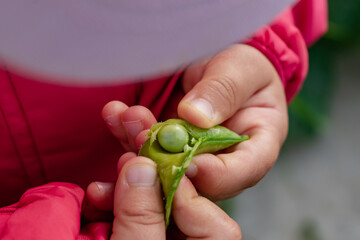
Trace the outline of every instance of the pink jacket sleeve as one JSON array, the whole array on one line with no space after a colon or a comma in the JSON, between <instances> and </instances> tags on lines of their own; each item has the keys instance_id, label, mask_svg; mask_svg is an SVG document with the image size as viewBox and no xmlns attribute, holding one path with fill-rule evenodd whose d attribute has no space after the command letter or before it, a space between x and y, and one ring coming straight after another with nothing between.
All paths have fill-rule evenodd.
<instances>
[{"instance_id":1,"label":"pink jacket sleeve","mask_svg":"<svg viewBox=\"0 0 360 240\"><path fill-rule=\"evenodd\" d=\"M84 196L84 192L79 186L68 183L51 183L30 189L25 192L17 203L6 207L0 208L0 239L5 240L11 239L46 240L50 239L55 240L59 239L78 240L104 240L109 238L111 229L110 223L98 222L91 223L80 230L81 209Z\"/></svg>"},{"instance_id":2,"label":"pink jacket sleeve","mask_svg":"<svg viewBox=\"0 0 360 240\"><path fill-rule=\"evenodd\" d=\"M301 0L292 8L288 8L283 12L269 25L262 28L256 32L252 38L246 41L246 43L258 49L272 62L278 73L283 83L285 90L288 103L300 89L308 71L308 56L307 47L317 40L320 36L326 32L327 28L327 4L326 0Z\"/></svg>"}]
</instances>

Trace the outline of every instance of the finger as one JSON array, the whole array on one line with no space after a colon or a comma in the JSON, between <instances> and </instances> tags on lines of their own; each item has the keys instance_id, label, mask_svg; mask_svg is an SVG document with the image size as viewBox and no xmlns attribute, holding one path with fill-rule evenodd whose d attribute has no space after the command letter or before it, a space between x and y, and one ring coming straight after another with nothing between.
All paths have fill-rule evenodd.
<instances>
[{"instance_id":1,"label":"finger","mask_svg":"<svg viewBox=\"0 0 360 240\"><path fill-rule=\"evenodd\" d=\"M137 151L140 147L135 145L135 140L138 134L145 129L149 129L151 126L157 122L150 110L142 106L135 106L129 107L125 104L119 101L112 101L105 105L102 112L102 115L108 127L112 133L119 141L122 145L126 151Z\"/></svg>"},{"instance_id":2,"label":"finger","mask_svg":"<svg viewBox=\"0 0 360 240\"><path fill-rule=\"evenodd\" d=\"M129 161L137 156L137 154L133 152L128 152L124 154L119 158L119 160L117 166L117 172L119 175L124 165Z\"/></svg>"},{"instance_id":3,"label":"finger","mask_svg":"<svg viewBox=\"0 0 360 240\"><path fill-rule=\"evenodd\" d=\"M217 55L206 65L202 78L185 96L179 104L178 109L178 115L193 124L204 128L208 128L221 123L233 115L251 95L268 84L277 74L275 69L266 57L260 52L254 48L246 45L239 44L233 46Z\"/></svg>"},{"instance_id":4,"label":"finger","mask_svg":"<svg viewBox=\"0 0 360 240\"><path fill-rule=\"evenodd\" d=\"M134 151L140 149L137 147L139 147L135 142L136 138L142 131L146 129L150 129L152 125L156 123L157 121L156 119L150 110L142 106L132 106L124 111L121 117L121 121L126 133L128 141Z\"/></svg>"},{"instance_id":5,"label":"finger","mask_svg":"<svg viewBox=\"0 0 360 240\"><path fill-rule=\"evenodd\" d=\"M119 141L123 147L126 151L131 151L133 150L129 145L126 133L121 121L121 117L122 113L129 107L127 105L119 101L112 101L108 103L107 103L102 110L102 116L110 131Z\"/></svg>"},{"instance_id":6,"label":"finger","mask_svg":"<svg viewBox=\"0 0 360 240\"><path fill-rule=\"evenodd\" d=\"M96 207L98 209L104 211L112 211L113 209L114 187L114 183L108 182L93 182L88 185L86 192L86 195L90 203Z\"/></svg>"},{"instance_id":7,"label":"finger","mask_svg":"<svg viewBox=\"0 0 360 240\"><path fill-rule=\"evenodd\" d=\"M113 207L114 187L114 183L100 182L92 182L87 188L86 192L86 196L83 204L82 211L85 218L90 221L107 221L113 219Z\"/></svg>"},{"instance_id":8,"label":"finger","mask_svg":"<svg viewBox=\"0 0 360 240\"><path fill-rule=\"evenodd\" d=\"M181 181L177 190L175 193L173 207L173 217L176 224L183 233L189 237L186 239L241 239L241 231L237 223L232 219L215 204L207 199L198 195L196 190L189 180L185 176Z\"/></svg>"},{"instance_id":9,"label":"finger","mask_svg":"<svg viewBox=\"0 0 360 240\"><path fill-rule=\"evenodd\" d=\"M144 144L147 139L149 139L149 136L147 135L149 131L149 129L146 129L139 133L135 139L135 145L137 149L140 149L143 144Z\"/></svg>"},{"instance_id":10,"label":"finger","mask_svg":"<svg viewBox=\"0 0 360 240\"><path fill-rule=\"evenodd\" d=\"M113 225L113 234L111 239L145 239L150 240L165 239L165 227L163 205L159 178L157 176L156 166L154 162L147 158L143 157L136 157L127 162L122 169L115 187L114 208L114 213L115 219Z\"/></svg>"},{"instance_id":11,"label":"finger","mask_svg":"<svg viewBox=\"0 0 360 240\"><path fill-rule=\"evenodd\" d=\"M266 109L254 107L244 109L238 112L232 119L227 122L227 127L239 133L245 133L249 135L250 139L235 146L227 151L228 153L216 155L206 154L194 157L191 165L187 173L196 187L203 193L209 196L212 196L214 200L225 199L234 196L243 190L256 184L270 169L274 164L277 158L282 144L286 136L287 130L287 123L285 113L280 112L275 109Z\"/></svg>"}]
</instances>

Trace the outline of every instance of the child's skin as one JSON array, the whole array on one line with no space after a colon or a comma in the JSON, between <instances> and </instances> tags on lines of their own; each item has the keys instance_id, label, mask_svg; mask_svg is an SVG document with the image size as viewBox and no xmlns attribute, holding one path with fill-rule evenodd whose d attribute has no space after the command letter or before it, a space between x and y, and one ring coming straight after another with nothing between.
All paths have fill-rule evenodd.
<instances>
[{"instance_id":1,"label":"child's skin","mask_svg":"<svg viewBox=\"0 0 360 240\"><path fill-rule=\"evenodd\" d=\"M157 175L156 164L148 158L142 157L137 157L135 153L122 155L121 160L126 163L121 170L115 187L113 232L111 238L112 240L133 239L161 240L166 238L164 216L164 210L161 190L160 181ZM184 235L191 239L241 239L241 232L239 226L217 206L209 200L198 195L195 188L187 178L183 178L174 197L172 216L177 226L183 234L176 233L179 237Z\"/></svg>"},{"instance_id":2,"label":"child's skin","mask_svg":"<svg viewBox=\"0 0 360 240\"><path fill-rule=\"evenodd\" d=\"M216 55L212 58L192 65L185 71L182 85L186 94L178 104L177 113L179 117L185 119L196 126L208 128L218 124L223 124L230 129L240 134L248 134L251 139L229 149L226 153L216 155L208 154L199 155L195 157L186 174L198 191L214 200L225 199L236 195L245 189L254 185L266 174L276 161L281 147L286 137L288 128L287 107L283 85L275 69L267 58L255 48L244 44L238 44L232 46ZM144 140L144 134L156 120L150 111L144 107L138 106L128 107L124 103L115 101L107 104L103 110L103 117L110 130L119 140L127 151L137 151ZM107 183L94 183L89 186L87 193L90 201L97 205L103 205L106 201L111 209L114 188ZM118 212L118 202L122 197L120 191L115 190L115 216ZM126 166L125 161L133 158L120 158L119 167ZM191 186L186 179L180 187L180 191L184 191L184 185ZM201 215L203 210L199 208L197 214ZM96 185L102 187L104 191L100 191ZM173 215L176 220L176 206ZM192 223L183 223L189 227ZM185 219L190 216L182 216L180 217ZM119 188L119 181L115 188Z\"/></svg>"}]
</instances>

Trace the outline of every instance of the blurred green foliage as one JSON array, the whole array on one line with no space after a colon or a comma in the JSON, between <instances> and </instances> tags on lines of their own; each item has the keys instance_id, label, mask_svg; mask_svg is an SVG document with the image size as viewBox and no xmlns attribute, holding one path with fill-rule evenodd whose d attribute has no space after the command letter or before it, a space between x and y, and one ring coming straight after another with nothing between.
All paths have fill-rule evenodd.
<instances>
[{"instance_id":1,"label":"blurred green foliage","mask_svg":"<svg viewBox=\"0 0 360 240\"><path fill-rule=\"evenodd\" d=\"M292 102L289 107L289 134L285 145L296 143L307 140L318 135L325 128L330 112L330 108L334 89L338 80L334 71L337 59L344 51L349 51L355 47L360 43L360 0L349 0L345 1L337 0L328 0L329 14L329 30L322 38L309 49L309 71L308 76L301 91Z\"/></svg>"},{"instance_id":2,"label":"blurred green foliage","mask_svg":"<svg viewBox=\"0 0 360 240\"><path fill-rule=\"evenodd\" d=\"M320 233L318 224L317 223L315 220L304 220L304 221L300 226L297 237L298 240L322 240L323 238Z\"/></svg>"}]
</instances>

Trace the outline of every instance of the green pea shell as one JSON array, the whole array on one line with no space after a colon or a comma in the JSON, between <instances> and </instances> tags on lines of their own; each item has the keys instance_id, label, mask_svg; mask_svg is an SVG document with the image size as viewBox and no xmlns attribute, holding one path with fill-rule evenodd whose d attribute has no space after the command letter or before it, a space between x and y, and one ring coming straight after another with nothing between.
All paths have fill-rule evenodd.
<instances>
[{"instance_id":1,"label":"green pea shell","mask_svg":"<svg viewBox=\"0 0 360 240\"><path fill-rule=\"evenodd\" d=\"M165 221L166 227L168 226L170 217L173 197L179 183L190 163L193 156L202 153L213 153L226 148L250 138L246 135L241 136L222 126L218 126L208 129L199 128L181 119L168 119L170 120L153 125L148 134L151 137L145 142L140 150L139 155L147 157L153 160L157 165L158 172L162 185L163 192L165 197ZM183 131L184 128L188 135L188 139L179 138L180 144L168 139L169 135L174 134L174 131ZM174 126L182 126L179 128ZM169 144L165 142L169 140ZM169 130L170 134L167 133Z\"/></svg>"}]
</instances>

